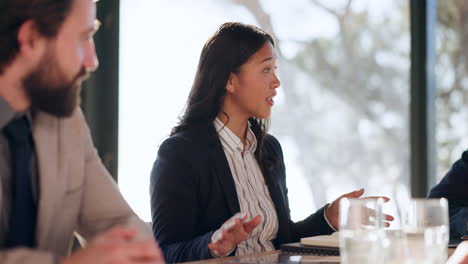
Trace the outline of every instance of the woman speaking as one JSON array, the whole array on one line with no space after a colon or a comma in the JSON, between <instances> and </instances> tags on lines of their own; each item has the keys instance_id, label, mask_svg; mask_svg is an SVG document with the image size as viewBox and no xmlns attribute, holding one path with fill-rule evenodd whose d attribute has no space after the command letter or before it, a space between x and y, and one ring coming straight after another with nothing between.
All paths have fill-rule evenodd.
<instances>
[{"instance_id":1,"label":"woman speaking","mask_svg":"<svg viewBox=\"0 0 468 264\"><path fill-rule=\"evenodd\" d=\"M206 43L201 54L197 71L184 113L178 125L173 128L171 135L160 147L151 175L150 189L153 230L168 262L180 262L274 250L282 243L297 242L302 237L330 234L338 228L338 199L322 208L302 221L294 223L290 218L286 182L285 168L281 146L275 138L267 133L269 119L280 82L276 73L276 56L273 37L257 27L240 23L224 23ZM360 197L365 190L357 190L342 197Z\"/></svg>"}]
</instances>

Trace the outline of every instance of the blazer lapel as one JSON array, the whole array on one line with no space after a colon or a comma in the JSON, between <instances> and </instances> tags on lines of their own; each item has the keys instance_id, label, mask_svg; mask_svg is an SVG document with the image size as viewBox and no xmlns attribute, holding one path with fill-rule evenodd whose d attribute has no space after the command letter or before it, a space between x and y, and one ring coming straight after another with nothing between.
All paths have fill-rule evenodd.
<instances>
[{"instance_id":1,"label":"blazer lapel","mask_svg":"<svg viewBox=\"0 0 468 264\"><path fill-rule=\"evenodd\" d=\"M221 144L217 136L212 135L210 139L210 153L213 166L213 172L218 179L224 191L225 196L229 209L231 215L240 212L240 207L237 194L234 180L227 160Z\"/></svg>"},{"instance_id":2,"label":"blazer lapel","mask_svg":"<svg viewBox=\"0 0 468 264\"><path fill-rule=\"evenodd\" d=\"M283 173L277 168L267 168L264 173L265 183L266 181L271 198L276 209L278 220L278 232L277 237L275 240L276 248L280 244L290 242L290 218L288 210L287 202L287 198L284 194L284 189L287 186L283 186L278 179L279 175L276 174Z\"/></svg>"},{"instance_id":3,"label":"blazer lapel","mask_svg":"<svg viewBox=\"0 0 468 264\"><path fill-rule=\"evenodd\" d=\"M61 194L65 189L60 187L64 184L64 178L59 176L63 173L63 154L60 150L59 119L55 118L43 113L35 113L33 124L33 135L35 144L35 148L38 162L39 184L39 197L36 235L38 248L44 248L48 243L48 235L50 230L53 226L54 221L53 216L57 207L56 203L60 201Z\"/></svg>"}]
</instances>

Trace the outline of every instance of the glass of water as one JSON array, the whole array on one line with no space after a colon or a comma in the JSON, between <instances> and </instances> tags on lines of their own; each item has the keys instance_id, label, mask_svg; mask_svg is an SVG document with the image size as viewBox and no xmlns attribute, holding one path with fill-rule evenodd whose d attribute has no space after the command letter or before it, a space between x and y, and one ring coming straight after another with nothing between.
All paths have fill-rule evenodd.
<instances>
[{"instance_id":1,"label":"glass of water","mask_svg":"<svg viewBox=\"0 0 468 264\"><path fill-rule=\"evenodd\" d=\"M346 264L368 264L383 263L382 242L385 235L383 228L383 216L382 207L384 202L383 199L353 199L343 198L340 202L340 249L341 263Z\"/></svg>"},{"instance_id":2,"label":"glass of water","mask_svg":"<svg viewBox=\"0 0 468 264\"><path fill-rule=\"evenodd\" d=\"M403 230L406 236L409 250L409 254L407 263L412 264L438 264L447 262L447 251L449 236L448 204L445 198L439 199L412 199L403 220Z\"/></svg>"}]
</instances>

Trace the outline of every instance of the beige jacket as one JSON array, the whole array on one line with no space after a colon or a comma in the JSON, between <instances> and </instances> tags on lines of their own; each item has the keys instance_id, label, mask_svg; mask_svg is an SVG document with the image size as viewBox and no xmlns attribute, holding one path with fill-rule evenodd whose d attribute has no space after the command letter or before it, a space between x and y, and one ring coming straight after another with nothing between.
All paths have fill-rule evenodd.
<instances>
[{"instance_id":1,"label":"beige jacket","mask_svg":"<svg viewBox=\"0 0 468 264\"><path fill-rule=\"evenodd\" d=\"M149 227L137 217L122 197L115 183L101 162L93 145L90 134L81 110L77 109L71 118L62 119L43 113L36 113L33 117L33 132L38 162L40 194L38 210L37 235L37 250L22 249L0 250L0 264L7 264L20 263L49 264L53 263L54 256L63 256L68 254L74 231L87 240L89 238L116 225L132 226L138 228L142 237L153 237Z\"/></svg>"}]
</instances>

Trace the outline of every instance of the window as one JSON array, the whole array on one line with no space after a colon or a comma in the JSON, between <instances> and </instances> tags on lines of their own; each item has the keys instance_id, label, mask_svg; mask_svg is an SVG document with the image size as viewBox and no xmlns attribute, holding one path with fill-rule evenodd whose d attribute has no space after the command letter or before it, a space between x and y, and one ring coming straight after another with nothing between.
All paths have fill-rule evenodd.
<instances>
[{"instance_id":1,"label":"window","mask_svg":"<svg viewBox=\"0 0 468 264\"><path fill-rule=\"evenodd\" d=\"M466 106L468 102L468 34L468 5L467 1L439 0L438 5L437 51L437 63L436 67L438 95L437 100L437 135L436 133L438 152L438 161L437 182L445 175L452 163L459 159L463 151L467 149L468 145L468 109Z\"/></svg>"},{"instance_id":2,"label":"window","mask_svg":"<svg viewBox=\"0 0 468 264\"><path fill-rule=\"evenodd\" d=\"M282 83L273 112L271 133L277 137L282 144L286 165L290 204L293 220L300 220L340 195L364 187L367 195L381 194L393 197L396 190L409 190L409 130L408 125L410 45L408 1L338 0L285 1L259 0L202 0L198 1L142 0L121 0L120 101L119 182L122 193L140 216L146 220L150 219L148 186L150 171L160 143L167 137L182 111L192 83L203 44L219 25L227 21L239 21L259 26L275 36L279 57L279 70ZM388 209L395 215L394 206Z\"/></svg>"}]
</instances>

